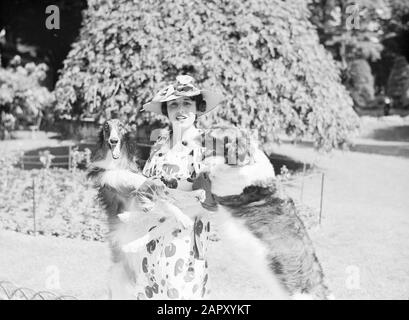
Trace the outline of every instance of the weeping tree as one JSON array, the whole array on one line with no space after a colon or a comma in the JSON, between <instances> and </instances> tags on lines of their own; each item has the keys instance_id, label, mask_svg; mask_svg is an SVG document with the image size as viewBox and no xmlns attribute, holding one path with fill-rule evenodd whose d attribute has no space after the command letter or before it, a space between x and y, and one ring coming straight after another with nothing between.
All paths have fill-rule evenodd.
<instances>
[{"instance_id":1,"label":"weeping tree","mask_svg":"<svg viewBox=\"0 0 409 320\"><path fill-rule=\"evenodd\" d=\"M227 121L236 125L258 130L261 141L276 139L284 132L295 139L312 138L318 148L330 149L347 141L349 136L357 127L357 118L352 108L352 100L340 82L339 71L329 53L320 45L316 31L309 21L309 12L304 0L285 1L277 0L175 0L171 2L156 0L142 1L120 0L89 0L79 37L66 58L62 72L56 86L57 114L73 119L92 118L101 121L115 113L138 126L142 124L161 125L167 123L164 117L141 112L141 105L151 99L154 93L182 73L192 75L201 87L217 88L226 95L226 101L217 111L202 119L202 125Z\"/></svg>"}]
</instances>

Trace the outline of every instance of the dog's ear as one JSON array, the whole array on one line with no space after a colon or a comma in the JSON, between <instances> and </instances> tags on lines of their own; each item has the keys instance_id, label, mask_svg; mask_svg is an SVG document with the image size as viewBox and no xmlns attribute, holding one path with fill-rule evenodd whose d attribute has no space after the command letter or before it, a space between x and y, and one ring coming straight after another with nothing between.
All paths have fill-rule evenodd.
<instances>
[{"instance_id":1,"label":"dog's ear","mask_svg":"<svg viewBox=\"0 0 409 320\"><path fill-rule=\"evenodd\" d=\"M98 136L98 145L101 146L104 144L104 125L102 125L99 131Z\"/></svg>"},{"instance_id":2,"label":"dog's ear","mask_svg":"<svg viewBox=\"0 0 409 320\"><path fill-rule=\"evenodd\" d=\"M136 171L137 172L142 170L143 166L143 153L141 147L138 145L137 134L135 131L126 131L124 136L123 138L125 150L127 157L130 162L131 168L132 171Z\"/></svg>"}]
</instances>

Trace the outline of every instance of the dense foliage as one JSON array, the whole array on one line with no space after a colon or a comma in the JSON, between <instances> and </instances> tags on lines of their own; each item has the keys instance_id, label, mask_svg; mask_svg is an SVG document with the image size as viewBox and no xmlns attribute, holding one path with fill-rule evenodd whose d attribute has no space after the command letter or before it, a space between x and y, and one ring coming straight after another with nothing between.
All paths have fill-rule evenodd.
<instances>
[{"instance_id":1,"label":"dense foliage","mask_svg":"<svg viewBox=\"0 0 409 320\"><path fill-rule=\"evenodd\" d=\"M394 100L395 104L396 104L409 108L409 64L404 57L397 57L390 74L388 82L388 93Z\"/></svg>"},{"instance_id":2,"label":"dense foliage","mask_svg":"<svg viewBox=\"0 0 409 320\"><path fill-rule=\"evenodd\" d=\"M385 92L389 95L390 90L388 83L395 59L409 58L409 1L405 0L313 0L309 2L309 7L312 12L311 21L317 28L320 40L333 55L341 67L343 80L351 94L357 107L370 107L377 98L382 98ZM404 106L399 99L394 102L394 107L400 108ZM364 85L364 79L370 80ZM403 90L397 95L404 95ZM375 93L378 97L372 95L371 91ZM368 72L374 74L370 76ZM372 96L372 101L368 100ZM397 94L395 89L394 96ZM370 79L374 78L375 82Z\"/></svg>"},{"instance_id":3,"label":"dense foliage","mask_svg":"<svg viewBox=\"0 0 409 320\"><path fill-rule=\"evenodd\" d=\"M383 25L383 21L391 18L391 8L389 0L359 0L355 1L345 0L336 0L330 1L314 0L310 2L309 6L312 11L312 21L317 27L321 40L346 69L348 61L356 59L368 59L373 61L379 59L383 48L381 41L384 34Z\"/></svg>"},{"instance_id":4,"label":"dense foliage","mask_svg":"<svg viewBox=\"0 0 409 320\"><path fill-rule=\"evenodd\" d=\"M44 63L48 65L46 84L49 90L53 88L58 76L57 72L62 66L62 62L65 58L69 50L72 43L78 35L82 17L81 10L86 8L86 0L3 0L0 3L0 31L4 32L4 38L0 40L2 42L1 51L1 58L3 66L6 66L11 59L16 55L20 55L24 62ZM58 6L60 15L60 29L49 29L45 27L45 19L51 15L45 9L51 5Z\"/></svg>"},{"instance_id":5,"label":"dense foliage","mask_svg":"<svg viewBox=\"0 0 409 320\"><path fill-rule=\"evenodd\" d=\"M363 108L368 107L374 99L375 95L374 88L374 80L369 63L364 59L357 59L350 62L348 69L349 74L348 81L346 84L350 92L356 106Z\"/></svg>"},{"instance_id":6,"label":"dense foliage","mask_svg":"<svg viewBox=\"0 0 409 320\"><path fill-rule=\"evenodd\" d=\"M8 68L0 68L0 102L1 120L0 125L7 130L12 130L16 125L37 124L40 122L43 115L48 111L50 111L55 101L54 95L46 88L41 83L44 79L47 66L44 64L35 65L34 63L28 63L24 66L20 65L20 59L17 55L13 60Z\"/></svg>"},{"instance_id":7,"label":"dense foliage","mask_svg":"<svg viewBox=\"0 0 409 320\"><path fill-rule=\"evenodd\" d=\"M56 86L59 115L76 118L87 117L102 119L109 116L111 111L117 111L131 121L152 123L156 121L163 122L163 118L139 112L142 104L150 99L157 90L180 73L186 73L195 77L201 86L219 88L227 98L226 103L218 110L218 115L237 125L258 129L262 138L277 138L279 132L283 131L295 137L312 137L319 147L330 148L344 142L357 124L350 97L339 81L339 73L331 57L319 43L315 29L309 21L309 13L303 0L285 2L256 0L242 1L238 0L222 1L177 0L172 2L119 0L115 1L89 0L79 38L73 47L64 63L62 74ZM214 115L209 120L218 121Z\"/></svg>"}]
</instances>

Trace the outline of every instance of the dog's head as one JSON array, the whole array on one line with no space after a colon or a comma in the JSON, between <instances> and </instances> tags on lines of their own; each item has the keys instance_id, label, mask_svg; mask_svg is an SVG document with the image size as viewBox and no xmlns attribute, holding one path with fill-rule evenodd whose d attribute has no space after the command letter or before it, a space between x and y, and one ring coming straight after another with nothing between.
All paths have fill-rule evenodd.
<instances>
[{"instance_id":1,"label":"dog's head","mask_svg":"<svg viewBox=\"0 0 409 320\"><path fill-rule=\"evenodd\" d=\"M116 119L113 119L105 121L100 132L100 143L111 151L112 159L119 159L121 154L121 149L124 144L124 140L127 133L127 130L124 124L120 120Z\"/></svg>"},{"instance_id":2,"label":"dog's head","mask_svg":"<svg viewBox=\"0 0 409 320\"><path fill-rule=\"evenodd\" d=\"M204 160L205 169L197 178L194 182L193 189L204 189L206 192L206 199L204 205L207 209L215 209L220 199L226 199L240 195L251 187L258 186L262 188L272 180L275 176L273 167L269 160L262 150L259 149L256 142L252 139L246 131L235 128L217 128L212 130L206 139L212 139L211 143L206 141L206 150L207 156Z\"/></svg>"}]
</instances>

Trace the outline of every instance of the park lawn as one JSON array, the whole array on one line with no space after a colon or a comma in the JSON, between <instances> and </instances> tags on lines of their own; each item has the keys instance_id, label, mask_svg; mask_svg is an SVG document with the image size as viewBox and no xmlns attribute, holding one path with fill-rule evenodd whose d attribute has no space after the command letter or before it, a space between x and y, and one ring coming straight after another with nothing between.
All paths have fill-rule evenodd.
<instances>
[{"instance_id":1,"label":"park lawn","mask_svg":"<svg viewBox=\"0 0 409 320\"><path fill-rule=\"evenodd\" d=\"M397 150L394 156L366 153L335 151L329 155L318 154L307 148L299 146L282 145L275 147L275 151L302 162L314 163L319 170L325 173L325 180L322 225L309 231L330 288L337 299L409 299L409 215L408 211L409 201L407 194L409 187L409 157ZM73 295L80 298L106 298L106 275L109 265L109 253L104 243L51 237L35 237L9 231L0 231L0 256L8 258L0 260L0 280L13 280L18 285L32 287L39 290L44 289L47 266L57 265L61 269L62 293ZM218 298L228 297L269 298L262 284L258 283L256 277L241 270L231 253L221 247L221 241L211 243L209 255L209 265L214 285L213 297ZM303 202L315 208L319 203L319 185L316 179L305 179ZM296 199L300 198L299 180L287 185L286 192ZM384 141L379 141L381 149ZM399 129L400 134L405 130Z\"/></svg>"},{"instance_id":2,"label":"park lawn","mask_svg":"<svg viewBox=\"0 0 409 320\"><path fill-rule=\"evenodd\" d=\"M107 288L106 281L108 269L109 253L106 245L100 242L61 238L46 236L33 236L11 231L0 230L0 257L0 281L11 281L18 287L26 287L38 291L50 291L58 295L68 295L83 299L103 299L107 297Z\"/></svg>"},{"instance_id":3,"label":"park lawn","mask_svg":"<svg viewBox=\"0 0 409 320\"><path fill-rule=\"evenodd\" d=\"M330 287L338 299L409 299L409 198L407 194L409 187L409 158L403 157L351 152L336 151L329 155L317 155L309 149L291 146L282 146L281 152L306 161L313 161L325 174L325 181L322 225L309 231ZM305 184L304 201L310 205L317 204L319 191L316 182L307 180ZM287 192L294 197L299 197L299 188L288 188Z\"/></svg>"},{"instance_id":4,"label":"park lawn","mask_svg":"<svg viewBox=\"0 0 409 320\"><path fill-rule=\"evenodd\" d=\"M110 256L107 243L43 236L32 236L10 231L0 230L0 256L6 258L0 260L0 281L11 281L18 287L26 287L38 291L49 290L58 295L68 295L83 299L108 299L108 274L110 263ZM267 288L256 275L252 274L240 264L236 254L222 245L220 241L211 241L209 251L209 271L211 275L211 290L209 298L214 299L267 299L273 297L277 294ZM56 274L60 281L54 280ZM59 281L60 287L55 286Z\"/></svg>"},{"instance_id":5,"label":"park lawn","mask_svg":"<svg viewBox=\"0 0 409 320\"><path fill-rule=\"evenodd\" d=\"M323 218L321 227L310 230L310 235L316 248L318 257L323 267L330 288L337 299L409 299L409 240L407 236L409 229L409 218L407 210L409 203L407 192L409 185L408 158L335 151L332 155L317 157L311 150L292 146L282 146L282 153L313 161L325 172L325 187L323 209ZM61 275L64 292L82 298L97 298L104 297L106 285L105 279L109 264L109 256L105 243L49 237L34 237L3 230L0 236L0 256L8 258L0 260L0 275L2 279L12 280L21 285L34 287L40 289L44 286L44 279L47 265L56 265L61 267ZM257 284L255 277L240 268L231 252L220 247L222 241L212 242L209 254L209 264L214 284L213 297L237 297L238 293L255 298L268 297L262 284ZM315 202L317 191L306 184L304 197L306 202ZM288 193L298 196L299 189L287 188Z\"/></svg>"}]
</instances>

